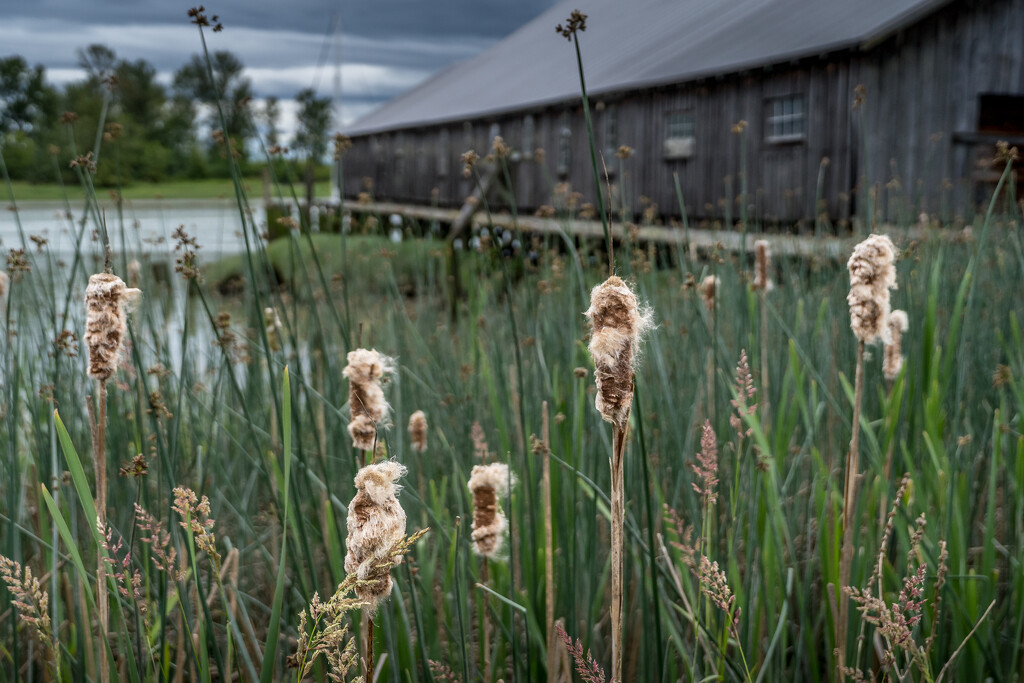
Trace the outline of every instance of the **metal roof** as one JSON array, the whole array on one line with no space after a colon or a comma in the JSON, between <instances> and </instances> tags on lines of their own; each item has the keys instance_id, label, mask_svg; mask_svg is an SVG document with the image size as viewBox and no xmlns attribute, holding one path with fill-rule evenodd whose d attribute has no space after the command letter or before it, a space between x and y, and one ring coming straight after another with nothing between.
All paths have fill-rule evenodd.
<instances>
[{"instance_id":1,"label":"metal roof","mask_svg":"<svg viewBox=\"0 0 1024 683\"><path fill-rule=\"evenodd\" d=\"M580 87L573 45L554 31L577 8L587 15L586 30L579 35L588 93L599 94L718 75L864 45L920 19L950 0L564 0L478 56L450 67L356 121L345 132L359 134L464 120L564 101L579 96Z\"/></svg>"}]
</instances>

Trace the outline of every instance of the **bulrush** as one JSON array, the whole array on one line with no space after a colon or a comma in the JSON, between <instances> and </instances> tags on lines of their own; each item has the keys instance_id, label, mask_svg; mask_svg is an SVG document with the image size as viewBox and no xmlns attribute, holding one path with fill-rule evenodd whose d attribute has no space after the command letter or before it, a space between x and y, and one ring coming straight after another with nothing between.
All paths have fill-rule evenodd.
<instances>
[{"instance_id":1,"label":"bulrush","mask_svg":"<svg viewBox=\"0 0 1024 683\"><path fill-rule=\"evenodd\" d=\"M652 315L649 309L641 309L633 292L619 277L612 276L592 290L590 308L585 313L593 328L589 348L595 364L596 406L604 419L613 425L611 469L611 546L610 550L612 650L612 680L622 680L623 641L622 602L624 499L624 457L629 416L634 394L634 367L642 334L651 324Z\"/></svg>"},{"instance_id":2,"label":"bulrush","mask_svg":"<svg viewBox=\"0 0 1024 683\"><path fill-rule=\"evenodd\" d=\"M888 236L873 234L856 246L847 264L851 287L847 298L850 310L851 328L861 342L871 343L880 339L887 343L889 336L888 322L890 311L889 290L896 287L896 273L894 265L896 250Z\"/></svg>"},{"instance_id":3,"label":"bulrush","mask_svg":"<svg viewBox=\"0 0 1024 683\"><path fill-rule=\"evenodd\" d=\"M412 450L421 454L425 452L427 448L427 426L426 415L421 409L413 413L410 417L408 427Z\"/></svg>"},{"instance_id":4,"label":"bulrush","mask_svg":"<svg viewBox=\"0 0 1024 683\"><path fill-rule=\"evenodd\" d=\"M383 423L387 417L389 408L381 387L381 379L394 371L395 365L393 359L374 350L357 349L347 354L348 364L343 371L343 375L350 380L349 398L351 419L348 429L355 449L371 451L374 446L377 425Z\"/></svg>"},{"instance_id":5,"label":"bulrush","mask_svg":"<svg viewBox=\"0 0 1024 683\"><path fill-rule=\"evenodd\" d=\"M699 286L699 292L706 308L710 312L714 310L717 291L720 286L720 280L717 276L711 275L707 275L701 282Z\"/></svg>"},{"instance_id":6,"label":"bulrush","mask_svg":"<svg viewBox=\"0 0 1024 683\"><path fill-rule=\"evenodd\" d=\"M515 477L511 476L507 465L503 463L494 463L487 465L475 465L467 485L473 496L474 514L472 529L473 550L476 554L486 558L493 558L501 553L508 525L508 521L500 506L500 499L508 495L510 486L515 484Z\"/></svg>"},{"instance_id":7,"label":"bulrush","mask_svg":"<svg viewBox=\"0 0 1024 683\"><path fill-rule=\"evenodd\" d=\"M590 307L585 314L593 327L589 348L595 364L595 379L597 388L596 407L605 420L624 430L628 420L633 397L634 364L641 335L651 324L651 314L649 310L641 310L631 289L618 276L613 276L592 290Z\"/></svg>"},{"instance_id":8,"label":"bulrush","mask_svg":"<svg viewBox=\"0 0 1024 683\"><path fill-rule=\"evenodd\" d=\"M132 309L141 297L141 290L127 287L120 278L112 274L100 273L91 276L86 291L85 298L87 313L85 340L89 353L89 363L88 374L95 379L105 381L115 373L126 327L126 315L128 310Z\"/></svg>"},{"instance_id":9,"label":"bulrush","mask_svg":"<svg viewBox=\"0 0 1024 683\"><path fill-rule=\"evenodd\" d=\"M894 381L899 374L903 366L904 358L902 354L902 335L909 327L907 312L900 310L896 310L891 313L888 326L889 338L884 347L883 374L887 380Z\"/></svg>"},{"instance_id":10,"label":"bulrush","mask_svg":"<svg viewBox=\"0 0 1024 683\"><path fill-rule=\"evenodd\" d=\"M758 240L754 242L755 252L755 275L753 285L754 289L767 292L772 290L774 285L769 275L771 254L770 254L769 243L765 240Z\"/></svg>"},{"instance_id":11,"label":"bulrush","mask_svg":"<svg viewBox=\"0 0 1024 683\"><path fill-rule=\"evenodd\" d=\"M400 488L397 482L406 472L406 468L395 461L384 461L361 468L354 479L357 491L348 508L345 571L350 574L356 574L360 583L355 586L356 596L367 604L367 610L372 614L382 600L389 596L392 588L389 554L393 547L403 539L406 526L406 515L396 496ZM401 562L401 556L395 558L394 564Z\"/></svg>"}]
</instances>

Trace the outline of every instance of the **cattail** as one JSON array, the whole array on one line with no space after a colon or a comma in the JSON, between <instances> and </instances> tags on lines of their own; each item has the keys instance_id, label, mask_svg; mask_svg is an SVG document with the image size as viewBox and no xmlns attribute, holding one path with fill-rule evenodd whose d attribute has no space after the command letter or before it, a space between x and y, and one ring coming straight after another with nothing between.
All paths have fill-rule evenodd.
<instances>
[{"instance_id":1,"label":"cattail","mask_svg":"<svg viewBox=\"0 0 1024 683\"><path fill-rule=\"evenodd\" d=\"M357 491L348 508L345 571L350 574L355 573L360 581L355 590L359 599L365 602L371 614L380 602L389 596L392 588L390 550L405 537L406 515L396 496L401 487L396 483L406 472L406 468L395 461L384 461L361 468L354 479ZM394 565L403 559L399 556L394 559Z\"/></svg>"},{"instance_id":2,"label":"cattail","mask_svg":"<svg viewBox=\"0 0 1024 683\"><path fill-rule=\"evenodd\" d=\"M631 289L616 275L592 289L590 307L585 314L591 323L592 333L589 348L595 364L595 379L597 388L596 407L604 419L623 429L627 424L633 397L634 365L641 335L651 324L651 312L647 309L641 310Z\"/></svg>"},{"instance_id":3,"label":"cattail","mask_svg":"<svg viewBox=\"0 0 1024 683\"><path fill-rule=\"evenodd\" d=\"M343 371L343 375L350 380L349 400L351 419L348 429L353 443L353 448L365 451L373 450L377 425L385 422L389 409L381 387L381 379L394 371L395 365L393 359L374 350L357 349L347 354L348 364Z\"/></svg>"},{"instance_id":4,"label":"cattail","mask_svg":"<svg viewBox=\"0 0 1024 683\"><path fill-rule=\"evenodd\" d=\"M276 310L271 307L264 308L264 321L269 348L274 352L282 350L281 328L282 329L281 321Z\"/></svg>"},{"instance_id":5,"label":"cattail","mask_svg":"<svg viewBox=\"0 0 1024 683\"><path fill-rule=\"evenodd\" d=\"M510 473L507 465L503 463L493 463L489 465L475 465L467 485L473 496L474 514L472 529L473 552L485 558L493 558L501 552L508 527L508 521L500 506L500 499L507 496L511 485L515 484L515 478Z\"/></svg>"},{"instance_id":6,"label":"cattail","mask_svg":"<svg viewBox=\"0 0 1024 683\"><path fill-rule=\"evenodd\" d=\"M769 243L765 240L758 240L754 242L755 252L755 275L753 285L754 289L766 292L771 291L774 286L769 274L771 257Z\"/></svg>"},{"instance_id":7,"label":"cattail","mask_svg":"<svg viewBox=\"0 0 1024 683\"><path fill-rule=\"evenodd\" d=\"M707 275L701 282L699 286L699 292L703 300L706 309L710 312L714 310L716 293L720 286L720 280L717 276L711 275Z\"/></svg>"},{"instance_id":8,"label":"cattail","mask_svg":"<svg viewBox=\"0 0 1024 683\"><path fill-rule=\"evenodd\" d=\"M88 374L97 380L104 381L111 377L116 371L126 327L126 315L134 306L141 297L141 290L133 288L128 288L120 278L112 274L100 273L91 276L86 291L85 300L87 312L85 342L89 351L89 363Z\"/></svg>"},{"instance_id":9,"label":"cattail","mask_svg":"<svg viewBox=\"0 0 1024 683\"><path fill-rule=\"evenodd\" d=\"M0 299L5 299L7 295L9 288L9 277L7 273L3 271L0 271Z\"/></svg>"},{"instance_id":10,"label":"cattail","mask_svg":"<svg viewBox=\"0 0 1024 683\"><path fill-rule=\"evenodd\" d=\"M410 417L408 427L412 450L421 454L425 452L427 448L427 426L426 415L421 409L413 413Z\"/></svg>"},{"instance_id":11,"label":"cattail","mask_svg":"<svg viewBox=\"0 0 1024 683\"><path fill-rule=\"evenodd\" d=\"M883 374L888 381L894 381L899 374L904 362L901 345L902 335L909 327L908 318L906 312L901 310L896 310L891 312L888 325L889 339L884 347Z\"/></svg>"},{"instance_id":12,"label":"cattail","mask_svg":"<svg viewBox=\"0 0 1024 683\"><path fill-rule=\"evenodd\" d=\"M889 290L896 287L894 259L897 251L888 236L873 234L856 246L847 264L851 287L847 298L850 310L851 328L861 342L870 343L880 339L885 343L889 340L889 319L890 311Z\"/></svg>"}]
</instances>

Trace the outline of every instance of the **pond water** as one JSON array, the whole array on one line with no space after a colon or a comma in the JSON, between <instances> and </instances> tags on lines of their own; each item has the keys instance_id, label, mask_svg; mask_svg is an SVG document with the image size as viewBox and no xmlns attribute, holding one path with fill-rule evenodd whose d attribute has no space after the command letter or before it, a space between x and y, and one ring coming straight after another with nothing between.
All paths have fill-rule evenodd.
<instances>
[{"instance_id":1,"label":"pond water","mask_svg":"<svg viewBox=\"0 0 1024 683\"><path fill-rule=\"evenodd\" d=\"M125 202L120 215L114 203L101 202L98 214L105 221L113 250L131 253L146 252L167 252L174 249L172 233L180 226L199 243L203 254L240 252L245 248L240 214L234 200L141 200ZM27 202L18 206L18 211L0 209L0 249L22 248L22 232L26 243L23 248L34 250L33 236L45 239L47 248L58 254L72 253L85 208L83 201L72 204L69 211L62 202ZM253 208L252 217L261 232L265 230L266 212L258 203ZM84 239L88 242L97 226L96 213L90 209Z\"/></svg>"}]
</instances>

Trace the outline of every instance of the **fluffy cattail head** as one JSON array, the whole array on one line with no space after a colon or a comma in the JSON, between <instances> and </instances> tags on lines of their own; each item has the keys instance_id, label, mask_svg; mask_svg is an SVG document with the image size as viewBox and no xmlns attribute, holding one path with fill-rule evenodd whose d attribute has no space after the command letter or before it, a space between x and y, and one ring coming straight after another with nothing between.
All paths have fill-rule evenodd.
<instances>
[{"instance_id":1,"label":"fluffy cattail head","mask_svg":"<svg viewBox=\"0 0 1024 683\"><path fill-rule=\"evenodd\" d=\"M85 342L89 351L89 361L88 374L95 379L104 381L113 375L116 371L126 326L127 311L133 308L141 297L141 290L127 287L118 276L106 273L91 275L86 291L85 298L87 315L86 322Z\"/></svg>"},{"instance_id":2,"label":"fluffy cattail head","mask_svg":"<svg viewBox=\"0 0 1024 683\"><path fill-rule=\"evenodd\" d=\"M5 299L7 295L9 288L9 277L7 273L3 271L0 271L0 299Z\"/></svg>"},{"instance_id":3,"label":"fluffy cattail head","mask_svg":"<svg viewBox=\"0 0 1024 683\"><path fill-rule=\"evenodd\" d=\"M425 414L422 410L418 410L410 416L408 427L412 450L418 453L424 453L427 448L427 423Z\"/></svg>"},{"instance_id":4,"label":"fluffy cattail head","mask_svg":"<svg viewBox=\"0 0 1024 683\"><path fill-rule=\"evenodd\" d=\"M895 287L895 248L888 236L873 234L856 246L847 264L851 286L848 296L852 330L861 342L870 343L880 339L886 343L889 338L889 319L890 309L889 290Z\"/></svg>"},{"instance_id":5,"label":"fluffy cattail head","mask_svg":"<svg viewBox=\"0 0 1024 683\"><path fill-rule=\"evenodd\" d=\"M632 403L634 366L642 334L651 324L651 312L647 309L641 309L632 290L617 276L613 276L592 290L590 307L585 314L591 323L592 331L589 349L595 364L595 377L597 389L596 406L603 419L625 429Z\"/></svg>"},{"instance_id":6,"label":"fluffy cattail head","mask_svg":"<svg viewBox=\"0 0 1024 683\"><path fill-rule=\"evenodd\" d=\"M348 365L343 369L343 375L350 380L349 400L351 419L348 429L353 442L353 447L360 450L372 450L376 437L376 429L379 424L385 423L389 409L381 387L381 379L394 372L395 364L393 359L374 350L357 349L347 354Z\"/></svg>"},{"instance_id":7,"label":"fluffy cattail head","mask_svg":"<svg viewBox=\"0 0 1024 683\"><path fill-rule=\"evenodd\" d=\"M488 465L478 465L473 468L467 485L473 495L474 513L472 528L472 537L474 552L482 557L493 558L501 553L504 542L504 537L508 527L507 519L500 506L500 499L508 495L510 488L515 482L515 478L510 473L507 465L503 463L493 463Z\"/></svg>"},{"instance_id":8,"label":"fluffy cattail head","mask_svg":"<svg viewBox=\"0 0 1024 683\"><path fill-rule=\"evenodd\" d=\"M390 573L391 562L385 561L393 547L403 539L406 525L406 515L396 497L400 487L397 482L406 472L406 468L395 461L385 461L359 469L354 481L358 491L348 507L345 571L350 574L355 573L360 581L355 590L357 597L367 603L368 608L372 613L381 601L390 595L392 584ZM395 565L402 560L400 556L395 559Z\"/></svg>"},{"instance_id":9,"label":"fluffy cattail head","mask_svg":"<svg viewBox=\"0 0 1024 683\"><path fill-rule=\"evenodd\" d=\"M137 287L140 281L141 275L141 265L138 259L132 259L127 265L127 270L128 282L131 287Z\"/></svg>"},{"instance_id":10,"label":"fluffy cattail head","mask_svg":"<svg viewBox=\"0 0 1024 683\"><path fill-rule=\"evenodd\" d=\"M904 362L904 358L902 354L902 335L909 327L908 317L905 311L896 310L891 312L888 325L889 339L884 348L883 374L887 380L894 381L899 374Z\"/></svg>"},{"instance_id":11,"label":"fluffy cattail head","mask_svg":"<svg viewBox=\"0 0 1024 683\"><path fill-rule=\"evenodd\" d=\"M765 240L758 240L754 242L755 252L755 275L753 285L754 289L767 292L772 290L774 286L769 276L771 255L770 254L769 243Z\"/></svg>"},{"instance_id":12,"label":"fluffy cattail head","mask_svg":"<svg viewBox=\"0 0 1024 683\"><path fill-rule=\"evenodd\" d=\"M707 275L701 282L699 286L699 292L706 308L710 312L714 311L715 303L715 298L720 285L720 280L717 276L711 275Z\"/></svg>"},{"instance_id":13,"label":"fluffy cattail head","mask_svg":"<svg viewBox=\"0 0 1024 683\"><path fill-rule=\"evenodd\" d=\"M267 337L268 345L272 351L280 351L282 348L282 343L281 332L282 328L281 321L275 308L269 307L264 308L264 321Z\"/></svg>"}]
</instances>

